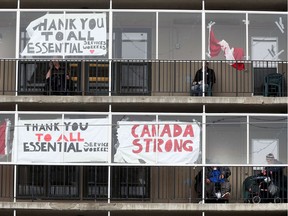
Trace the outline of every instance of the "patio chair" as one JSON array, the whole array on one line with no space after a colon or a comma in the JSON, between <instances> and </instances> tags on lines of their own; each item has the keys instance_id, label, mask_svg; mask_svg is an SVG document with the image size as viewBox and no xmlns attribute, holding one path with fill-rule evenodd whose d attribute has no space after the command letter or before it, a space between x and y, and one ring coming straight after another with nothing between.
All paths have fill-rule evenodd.
<instances>
[{"instance_id":1,"label":"patio chair","mask_svg":"<svg viewBox=\"0 0 288 216\"><path fill-rule=\"evenodd\" d=\"M283 92L283 79L284 79L282 74L278 73L274 73L272 74L268 74L264 79L264 96L282 96Z\"/></svg>"}]
</instances>

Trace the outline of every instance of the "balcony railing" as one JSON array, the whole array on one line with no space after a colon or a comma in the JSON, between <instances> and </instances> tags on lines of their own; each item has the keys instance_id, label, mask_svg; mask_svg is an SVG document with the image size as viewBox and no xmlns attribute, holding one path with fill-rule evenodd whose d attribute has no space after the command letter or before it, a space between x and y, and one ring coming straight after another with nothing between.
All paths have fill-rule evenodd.
<instances>
[{"instance_id":1,"label":"balcony railing","mask_svg":"<svg viewBox=\"0 0 288 216\"><path fill-rule=\"evenodd\" d=\"M102 166L45 166L37 165L17 166L17 178L16 193L17 200L33 200L37 199L50 200L60 199L65 200L97 200L105 202L109 199L112 201L120 201L124 202L133 200L142 202L157 203L229 203L287 203L288 198L287 187L287 166L278 164L259 166L237 166L219 167L221 177L217 178L217 175L207 175L211 173L212 167L208 166L203 168L202 166L196 167L192 166L186 167L150 167L120 166L112 167L111 172L110 184L108 184L108 167ZM2 180L0 190L0 200L13 200L13 173L14 166L9 166L2 165L0 171L0 175ZM217 181L212 184L213 180Z\"/></svg>"},{"instance_id":2,"label":"balcony railing","mask_svg":"<svg viewBox=\"0 0 288 216\"><path fill-rule=\"evenodd\" d=\"M57 76L58 82L51 79L46 79L47 72L49 68L49 60L10 60L2 59L0 62L0 93L3 95L21 95L108 95L125 95L174 96L191 96L191 86L197 71L203 66L203 61L155 60L65 60L60 61L62 69ZM273 96L280 97L287 96L287 62L279 61L246 61L239 63L224 61L209 61L209 67L214 70L216 81L211 90L211 94L206 94L206 96L218 96L222 97L229 96ZM277 74L278 78L274 79L272 74ZM237 67L240 63L243 68Z\"/></svg>"}]
</instances>

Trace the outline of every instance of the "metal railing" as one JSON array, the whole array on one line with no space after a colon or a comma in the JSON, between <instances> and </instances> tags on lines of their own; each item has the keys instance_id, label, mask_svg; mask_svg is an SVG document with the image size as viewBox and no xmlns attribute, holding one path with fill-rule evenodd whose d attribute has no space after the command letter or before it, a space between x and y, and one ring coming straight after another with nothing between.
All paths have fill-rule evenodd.
<instances>
[{"instance_id":1,"label":"metal railing","mask_svg":"<svg viewBox=\"0 0 288 216\"><path fill-rule=\"evenodd\" d=\"M159 95L176 96L192 96L191 91L191 87L197 71L202 67L204 61L156 60L60 60L62 70L57 74L55 73L51 79L47 79L47 73L49 69L49 60L8 60L2 59L0 63L0 94L5 95L23 95L108 95L145 95L155 96ZM280 97L287 96L287 62L279 61L246 61L237 63L229 61L209 61L209 67L215 71L215 82L208 96L219 96L223 97L230 96L234 97L243 96L275 96ZM281 79L272 85L268 83L267 75L278 73ZM109 64L111 64L111 88L109 85ZM18 78L16 85L16 77Z\"/></svg>"},{"instance_id":2,"label":"metal railing","mask_svg":"<svg viewBox=\"0 0 288 216\"><path fill-rule=\"evenodd\" d=\"M65 200L71 199L82 200L97 200L105 202L110 198L112 202L120 200L124 201L138 200L136 201L155 203L200 203L249 203L286 203L288 198L287 187L287 166L278 164L259 166L232 166L224 167L218 166L220 172L212 175L212 167L195 166L152 167L146 166L138 167L116 166L111 168L111 181L108 185L108 166L52 166L30 165L17 166L17 175L16 196L17 200L33 200L37 199L50 200L60 199ZM1 199L9 200L13 200L13 166L2 166L0 168L1 182ZM110 194L108 199L108 190Z\"/></svg>"}]
</instances>

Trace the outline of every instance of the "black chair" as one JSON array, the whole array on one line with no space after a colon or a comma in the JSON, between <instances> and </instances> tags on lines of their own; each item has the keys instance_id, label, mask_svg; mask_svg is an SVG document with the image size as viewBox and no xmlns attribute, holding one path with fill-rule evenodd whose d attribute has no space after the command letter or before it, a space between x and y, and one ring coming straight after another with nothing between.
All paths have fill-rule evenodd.
<instances>
[{"instance_id":1,"label":"black chair","mask_svg":"<svg viewBox=\"0 0 288 216\"><path fill-rule=\"evenodd\" d=\"M270 74L266 76L265 75L264 82L264 96L280 96L280 98L283 94L283 84L284 78L282 74L278 73L272 73L274 74Z\"/></svg>"}]
</instances>

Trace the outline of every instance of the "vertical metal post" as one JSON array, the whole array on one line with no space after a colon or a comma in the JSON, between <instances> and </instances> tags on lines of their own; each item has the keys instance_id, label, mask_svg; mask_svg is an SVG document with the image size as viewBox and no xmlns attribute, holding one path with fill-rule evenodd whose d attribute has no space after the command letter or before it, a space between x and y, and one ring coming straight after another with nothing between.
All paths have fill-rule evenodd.
<instances>
[{"instance_id":1,"label":"vertical metal post","mask_svg":"<svg viewBox=\"0 0 288 216\"><path fill-rule=\"evenodd\" d=\"M206 178L205 180L206 172L205 174L206 156L206 109L205 105L203 105L202 122L202 166L203 164L202 171L202 200L204 204L205 202L205 187Z\"/></svg>"},{"instance_id":2,"label":"vertical metal post","mask_svg":"<svg viewBox=\"0 0 288 216\"><path fill-rule=\"evenodd\" d=\"M246 131L247 135L246 142L247 153L246 158L247 156L246 163L249 164L250 162L250 156L249 158L250 152L249 145L250 135L250 131L249 133L250 129L250 117L248 114L247 119L247 126Z\"/></svg>"},{"instance_id":3,"label":"vertical metal post","mask_svg":"<svg viewBox=\"0 0 288 216\"><path fill-rule=\"evenodd\" d=\"M159 43L158 39L159 35L159 28L158 30L159 26L159 13L157 10L156 15L156 31L155 29L156 33L156 40L155 44L156 48L155 53L156 51L155 58L158 59L159 57L158 55L160 54L158 53L159 51L159 47L158 49Z\"/></svg>"},{"instance_id":4,"label":"vertical metal post","mask_svg":"<svg viewBox=\"0 0 288 216\"><path fill-rule=\"evenodd\" d=\"M19 46L20 40L20 0L18 0L17 4L16 21L16 33L15 50L16 48L15 53L16 59L20 58L19 57L19 53L20 45ZM15 96L19 95L18 94L18 60L16 60L16 64L15 71L16 69L15 80Z\"/></svg>"},{"instance_id":5,"label":"vertical metal post","mask_svg":"<svg viewBox=\"0 0 288 216\"><path fill-rule=\"evenodd\" d=\"M111 96L112 86L112 57L113 57L112 53L113 47L112 49L113 43L113 17L112 4L112 0L110 0L109 18L109 49L108 53L109 65L109 85L108 89L109 92L109 96Z\"/></svg>"},{"instance_id":6,"label":"vertical metal post","mask_svg":"<svg viewBox=\"0 0 288 216\"><path fill-rule=\"evenodd\" d=\"M205 86L206 82L205 71L205 58L206 60L205 54L206 44L205 46L206 38L206 28L205 30L206 23L205 6L205 0L202 0L202 31L202 73L203 77L202 82L202 96L205 96Z\"/></svg>"}]
</instances>

